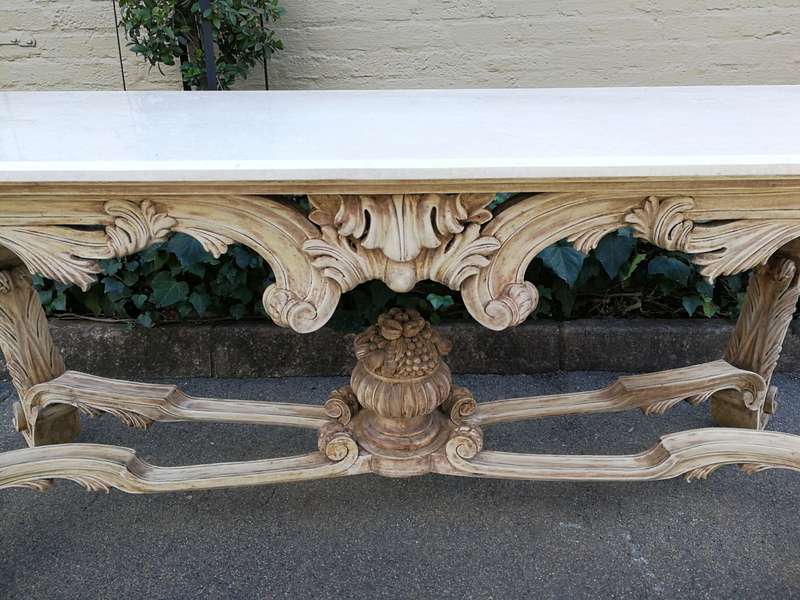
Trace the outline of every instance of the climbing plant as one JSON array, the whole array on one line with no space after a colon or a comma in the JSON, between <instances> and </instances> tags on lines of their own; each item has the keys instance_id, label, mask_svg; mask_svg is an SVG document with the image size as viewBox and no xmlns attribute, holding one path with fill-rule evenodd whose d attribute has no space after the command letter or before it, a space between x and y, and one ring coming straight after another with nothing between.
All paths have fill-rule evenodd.
<instances>
[{"instance_id":1,"label":"climbing plant","mask_svg":"<svg viewBox=\"0 0 800 600\"><path fill-rule=\"evenodd\" d=\"M235 244L219 260L206 253L195 239L178 233L167 240L131 257L103 261L98 283L87 291L36 278L35 283L49 315L69 314L119 320L150 327L160 322L219 319L265 318L260 291L274 280L267 264L253 251ZM541 299L534 317L564 319L595 316L699 317L734 317L738 312L744 296L746 274L720 278L715 286L703 279L685 254L664 251L634 238L627 228L607 235L587 257L563 241L544 249L529 267L527 278L536 283ZM379 313L393 305L416 308L433 321L469 318L459 294L433 282L421 282L408 294L396 294L379 281L367 282L343 296L331 325L352 330L374 321ZM308 209L305 199L295 199L302 211ZM499 195L493 209L506 199Z\"/></svg>"}]
</instances>

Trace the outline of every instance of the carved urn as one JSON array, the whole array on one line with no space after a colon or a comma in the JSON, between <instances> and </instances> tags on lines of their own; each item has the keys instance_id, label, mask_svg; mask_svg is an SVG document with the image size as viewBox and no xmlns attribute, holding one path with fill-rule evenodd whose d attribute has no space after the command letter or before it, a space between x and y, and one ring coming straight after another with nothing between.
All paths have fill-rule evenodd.
<instances>
[{"instance_id":1,"label":"carved urn","mask_svg":"<svg viewBox=\"0 0 800 600\"><path fill-rule=\"evenodd\" d=\"M371 326L356 337L355 346L358 361L351 377L352 390L363 409L356 424L359 441L365 445L402 453L424 452L441 437L443 417L437 408L449 398L451 391L451 373L443 358L450 350L450 342L442 337L415 311L396 308L380 316L376 325Z\"/></svg>"}]
</instances>

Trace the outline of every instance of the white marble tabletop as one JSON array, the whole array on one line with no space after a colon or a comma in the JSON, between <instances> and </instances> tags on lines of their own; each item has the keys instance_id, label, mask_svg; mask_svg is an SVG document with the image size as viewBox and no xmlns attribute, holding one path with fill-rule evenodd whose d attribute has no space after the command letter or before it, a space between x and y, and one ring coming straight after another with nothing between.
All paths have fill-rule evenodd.
<instances>
[{"instance_id":1,"label":"white marble tabletop","mask_svg":"<svg viewBox=\"0 0 800 600\"><path fill-rule=\"evenodd\" d=\"M800 175L800 86L721 86L691 87L409 91L146 92L0 92L0 182L107 181L209 181L396 180L629 177L762 176Z\"/></svg>"}]
</instances>

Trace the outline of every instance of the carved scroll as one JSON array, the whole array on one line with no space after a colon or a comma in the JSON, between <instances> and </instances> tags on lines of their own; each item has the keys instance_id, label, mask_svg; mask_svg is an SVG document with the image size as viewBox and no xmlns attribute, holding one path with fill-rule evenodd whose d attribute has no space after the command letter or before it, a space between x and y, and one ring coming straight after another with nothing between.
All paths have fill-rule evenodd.
<instances>
[{"instance_id":1,"label":"carved scroll","mask_svg":"<svg viewBox=\"0 0 800 600\"><path fill-rule=\"evenodd\" d=\"M258 253L268 262L275 276L275 282L264 290L263 301L266 312L278 324L302 332L312 331L322 326L330 317L338 302L340 287L312 267L309 257L302 250L303 242L320 237L320 231L296 209L266 197L224 195L189 197L172 195L156 198L119 199L103 202L98 200L0 199L0 244L15 253L31 271L64 283L73 283L86 290L100 270L97 260L129 255L164 240L173 232L183 232L197 239L207 251L218 257L234 242L244 244ZM27 223L41 221L41 214L48 214L45 224L31 226Z\"/></svg>"},{"instance_id":2,"label":"carved scroll","mask_svg":"<svg viewBox=\"0 0 800 600\"><path fill-rule=\"evenodd\" d=\"M662 414L684 400L694 404L701 402L720 390L730 390L748 410L755 413L762 408L766 394L766 384L759 374L733 367L723 360L655 373L620 377L608 387L592 391L503 400L478 404L474 412L462 420L469 425L479 425L565 415L623 411L639 407L647 415Z\"/></svg>"},{"instance_id":3,"label":"carved scroll","mask_svg":"<svg viewBox=\"0 0 800 600\"><path fill-rule=\"evenodd\" d=\"M471 314L486 327L498 330L521 323L537 307L538 295L535 286L524 279L526 269L535 256L549 245L563 239L569 240L580 251L585 253L594 248L602 237L622 227L631 227L635 236L666 249L688 253L707 279L740 272L764 263L780 248L800 235L800 211L797 197L763 194L756 200L766 205L754 207L752 198L743 195L657 196L643 197L629 194L575 193L532 194L501 212L483 228L482 235L496 238L502 244L485 267L480 268L477 276L464 280L462 293L464 301Z\"/></svg>"}]
</instances>

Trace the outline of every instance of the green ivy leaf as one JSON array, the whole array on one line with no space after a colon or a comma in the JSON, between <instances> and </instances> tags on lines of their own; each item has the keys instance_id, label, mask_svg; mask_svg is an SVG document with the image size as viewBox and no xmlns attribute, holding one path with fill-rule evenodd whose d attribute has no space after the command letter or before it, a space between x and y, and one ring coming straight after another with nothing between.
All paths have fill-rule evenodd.
<instances>
[{"instance_id":1,"label":"green ivy leaf","mask_svg":"<svg viewBox=\"0 0 800 600\"><path fill-rule=\"evenodd\" d=\"M595 255L610 279L616 278L622 266L627 262L636 246L636 240L628 235L619 235L617 232L603 237L600 241L595 251Z\"/></svg>"},{"instance_id":2,"label":"green ivy leaf","mask_svg":"<svg viewBox=\"0 0 800 600\"><path fill-rule=\"evenodd\" d=\"M199 317L202 318L205 314L211 302L210 296L206 293L195 291L188 297L189 302L193 307Z\"/></svg>"},{"instance_id":3,"label":"green ivy leaf","mask_svg":"<svg viewBox=\"0 0 800 600\"><path fill-rule=\"evenodd\" d=\"M709 318L715 316L719 311L719 307L713 302L709 300L704 299L702 307L704 315Z\"/></svg>"},{"instance_id":4,"label":"green ivy leaf","mask_svg":"<svg viewBox=\"0 0 800 600\"><path fill-rule=\"evenodd\" d=\"M146 328L153 328L154 324L153 314L149 311L139 315L136 320L142 326Z\"/></svg>"},{"instance_id":5,"label":"green ivy leaf","mask_svg":"<svg viewBox=\"0 0 800 600\"><path fill-rule=\"evenodd\" d=\"M662 275L673 281L682 285L686 285L691 274L691 268L685 263L676 258L669 256L657 256L651 260L648 266L648 271L649 275Z\"/></svg>"},{"instance_id":6,"label":"green ivy leaf","mask_svg":"<svg viewBox=\"0 0 800 600\"><path fill-rule=\"evenodd\" d=\"M120 298L129 295L129 291L126 285L118 279L114 277L106 277L102 280L105 293Z\"/></svg>"},{"instance_id":7,"label":"green ivy leaf","mask_svg":"<svg viewBox=\"0 0 800 600\"><path fill-rule=\"evenodd\" d=\"M620 274L620 279L623 281L630 279L630 278L636 270L639 265L647 258L647 255L643 253L636 253L628 265L624 268Z\"/></svg>"},{"instance_id":8,"label":"green ivy leaf","mask_svg":"<svg viewBox=\"0 0 800 600\"><path fill-rule=\"evenodd\" d=\"M575 283L584 261L585 256L566 243L559 243L545 248L539 255L545 265L571 286Z\"/></svg>"},{"instance_id":9,"label":"green ivy leaf","mask_svg":"<svg viewBox=\"0 0 800 600\"><path fill-rule=\"evenodd\" d=\"M228 252L235 260L237 267L244 269L250 266L253 259L252 253L244 247L240 245L235 245L230 248Z\"/></svg>"},{"instance_id":10,"label":"green ivy leaf","mask_svg":"<svg viewBox=\"0 0 800 600\"><path fill-rule=\"evenodd\" d=\"M47 289L39 289L37 292L39 299L40 303L45 306L49 304L52 300L54 291L51 287Z\"/></svg>"},{"instance_id":11,"label":"green ivy leaf","mask_svg":"<svg viewBox=\"0 0 800 600\"><path fill-rule=\"evenodd\" d=\"M167 272L159 272L153 279L151 283L153 291L152 298L156 306L160 308L174 305L186 299L189 294L189 285L185 282L176 280Z\"/></svg>"},{"instance_id":12,"label":"green ivy leaf","mask_svg":"<svg viewBox=\"0 0 800 600\"><path fill-rule=\"evenodd\" d=\"M113 275L117 273L122 267L123 263L120 259L104 259L98 262L101 268L101 272L105 275Z\"/></svg>"},{"instance_id":13,"label":"green ivy leaf","mask_svg":"<svg viewBox=\"0 0 800 600\"><path fill-rule=\"evenodd\" d=\"M136 294L130 297L135 307L139 309L142 309L148 300L148 296L144 294Z\"/></svg>"},{"instance_id":14,"label":"green ivy leaf","mask_svg":"<svg viewBox=\"0 0 800 600\"><path fill-rule=\"evenodd\" d=\"M186 234L179 233L172 236L167 243L167 249L178 258L181 267L185 269L197 263L203 262L211 258L211 255L204 250L201 244L197 240Z\"/></svg>"},{"instance_id":15,"label":"green ivy leaf","mask_svg":"<svg viewBox=\"0 0 800 600\"><path fill-rule=\"evenodd\" d=\"M426 298L433 308L434 311L438 311L438 310L452 306L454 303L452 296L448 295L442 295L431 293L429 293Z\"/></svg>"},{"instance_id":16,"label":"green ivy leaf","mask_svg":"<svg viewBox=\"0 0 800 600\"><path fill-rule=\"evenodd\" d=\"M703 305L703 299L696 295L688 295L682 297L682 304L685 310L689 316L693 316L695 312L699 307Z\"/></svg>"},{"instance_id":17,"label":"green ivy leaf","mask_svg":"<svg viewBox=\"0 0 800 600\"><path fill-rule=\"evenodd\" d=\"M66 311L66 295L62 292L56 295L53 299L50 305L51 308L56 311Z\"/></svg>"},{"instance_id":18,"label":"green ivy leaf","mask_svg":"<svg viewBox=\"0 0 800 600\"><path fill-rule=\"evenodd\" d=\"M699 279L694 286L696 290L704 300L709 300L713 298L714 286L705 279Z\"/></svg>"}]
</instances>

